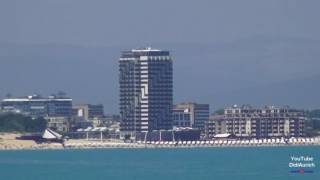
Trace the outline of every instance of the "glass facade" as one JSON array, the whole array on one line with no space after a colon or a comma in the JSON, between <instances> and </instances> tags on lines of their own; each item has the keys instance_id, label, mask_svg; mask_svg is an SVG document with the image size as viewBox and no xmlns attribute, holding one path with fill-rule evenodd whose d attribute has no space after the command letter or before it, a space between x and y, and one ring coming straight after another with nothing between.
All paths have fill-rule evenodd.
<instances>
[{"instance_id":1,"label":"glass facade","mask_svg":"<svg viewBox=\"0 0 320 180\"><path fill-rule=\"evenodd\" d=\"M47 97L49 98L44 98L37 96L27 96L29 97L21 98L11 98L3 99L1 103L1 109L6 112L12 112L21 113L32 116L33 117L44 117L48 116L57 117L71 117L72 111L72 99L68 98L58 98L53 96Z\"/></svg>"}]
</instances>

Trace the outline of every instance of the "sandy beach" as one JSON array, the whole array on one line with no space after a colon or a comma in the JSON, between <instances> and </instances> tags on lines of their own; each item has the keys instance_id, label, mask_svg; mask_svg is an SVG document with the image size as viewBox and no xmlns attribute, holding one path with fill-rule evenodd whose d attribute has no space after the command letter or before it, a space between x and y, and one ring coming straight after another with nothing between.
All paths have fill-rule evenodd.
<instances>
[{"instance_id":1,"label":"sandy beach","mask_svg":"<svg viewBox=\"0 0 320 180\"><path fill-rule=\"evenodd\" d=\"M47 144L49 143L37 144L35 141L31 140L21 140L15 139L20 136L21 136L21 134L13 133L0 133L0 150L24 150L43 149L63 149L63 148L62 144L58 143L53 143Z\"/></svg>"},{"instance_id":2,"label":"sandy beach","mask_svg":"<svg viewBox=\"0 0 320 180\"><path fill-rule=\"evenodd\" d=\"M320 146L320 138L292 138L287 140L281 139L274 139L252 140L232 140L198 141L188 141L166 142L153 141L149 142L139 142L126 143L120 140L105 140L101 141L97 139L92 139L88 140L84 139L79 139L75 140L73 139L65 141L63 144L59 143L41 143L39 144L32 140L17 140L16 137L18 137L22 134L8 133L0 133L0 150L30 150L53 149L81 149L104 148L193 148L224 147L264 147L299 146Z\"/></svg>"},{"instance_id":3,"label":"sandy beach","mask_svg":"<svg viewBox=\"0 0 320 180\"><path fill-rule=\"evenodd\" d=\"M98 148L208 148L213 147L211 148L228 147L272 147L295 146L320 146L320 138L296 138L286 141L279 139L267 139L259 141L257 140L227 140L205 141L179 141L175 142L169 141L158 142L160 141L150 142L140 142L126 143L118 141L112 142L108 141L88 140L70 140L65 142L65 148L70 149L75 149Z\"/></svg>"}]
</instances>

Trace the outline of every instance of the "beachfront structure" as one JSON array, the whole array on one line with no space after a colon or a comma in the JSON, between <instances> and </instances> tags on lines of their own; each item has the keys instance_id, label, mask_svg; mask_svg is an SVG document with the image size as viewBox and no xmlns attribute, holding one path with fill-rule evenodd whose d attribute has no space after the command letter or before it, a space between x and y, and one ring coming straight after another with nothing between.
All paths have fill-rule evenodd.
<instances>
[{"instance_id":1,"label":"beachfront structure","mask_svg":"<svg viewBox=\"0 0 320 180\"><path fill-rule=\"evenodd\" d=\"M47 121L47 128L49 128L56 131L61 132L68 132L70 128L70 119L67 117L45 117L45 118Z\"/></svg>"},{"instance_id":2,"label":"beachfront structure","mask_svg":"<svg viewBox=\"0 0 320 180\"><path fill-rule=\"evenodd\" d=\"M95 104L76 104L78 105L73 105L72 109L74 117L81 118L86 121L91 120L95 118L100 118L104 117L104 106L101 104L93 105Z\"/></svg>"},{"instance_id":3,"label":"beachfront structure","mask_svg":"<svg viewBox=\"0 0 320 180\"><path fill-rule=\"evenodd\" d=\"M210 117L209 115L209 120L207 122L205 126L205 131L206 137L211 138L218 134L226 134L227 131L226 128L227 127L226 124L227 121L225 120L224 115L211 115Z\"/></svg>"},{"instance_id":4,"label":"beachfront structure","mask_svg":"<svg viewBox=\"0 0 320 180\"><path fill-rule=\"evenodd\" d=\"M119 67L120 75L119 73L120 93L120 106L121 124L120 128L122 135L126 134L131 136L138 132L146 132L156 130L165 130L172 129L172 114L173 92L173 81L172 58L170 55L169 51L165 51L148 48L144 49L140 49L122 52L122 54L119 60Z\"/></svg>"},{"instance_id":5,"label":"beachfront structure","mask_svg":"<svg viewBox=\"0 0 320 180\"><path fill-rule=\"evenodd\" d=\"M260 109L247 106L239 107L235 106L224 109L224 115L211 116L206 126L206 137L211 138L218 134L222 134L226 133L231 134L237 137L248 138L258 138L281 137L300 137L305 136L304 126L305 120L305 114L303 110L294 109L287 107L281 108L271 107L267 107Z\"/></svg>"},{"instance_id":6,"label":"beachfront structure","mask_svg":"<svg viewBox=\"0 0 320 180\"><path fill-rule=\"evenodd\" d=\"M70 98L57 96L53 95L46 98L40 96L35 94L30 96L19 98L6 98L2 100L1 105L1 109L5 112L9 112L20 113L32 116L33 117L47 117L45 116L54 117L71 117L72 113L72 99Z\"/></svg>"},{"instance_id":7,"label":"beachfront structure","mask_svg":"<svg viewBox=\"0 0 320 180\"><path fill-rule=\"evenodd\" d=\"M173 109L173 125L177 127L189 127L196 128L202 131L204 131L205 127L205 123L209 120L209 104L188 103L182 103L175 105Z\"/></svg>"},{"instance_id":8,"label":"beachfront structure","mask_svg":"<svg viewBox=\"0 0 320 180\"><path fill-rule=\"evenodd\" d=\"M201 133L199 129L189 128L172 128L174 129L166 130L155 130L151 132L145 132L137 133L136 139L137 141L148 142L148 141L151 142L151 141L158 142L170 141L174 142L183 141L196 141L200 140L200 133Z\"/></svg>"}]
</instances>

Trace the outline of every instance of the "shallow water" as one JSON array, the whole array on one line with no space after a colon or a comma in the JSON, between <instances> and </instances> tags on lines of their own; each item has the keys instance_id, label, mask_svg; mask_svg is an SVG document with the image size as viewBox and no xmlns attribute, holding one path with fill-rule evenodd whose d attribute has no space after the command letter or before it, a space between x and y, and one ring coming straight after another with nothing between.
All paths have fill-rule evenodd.
<instances>
[{"instance_id":1,"label":"shallow water","mask_svg":"<svg viewBox=\"0 0 320 180\"><path fill-rule=\"evenodd\" d=\"M257 180L281 180L310 179L315 180L320 179L320 147L264 147L254 148L250 147L240 148L211 148L177 149L121 149L77 150L52 150L30 151L4 151L0 152L0 179L17 180L49 180L53 179L66 180L105 180L109 179L116 180L141 180L145 179L160 180L174 179L175 180L210 180L214 179L233 180ZM315 168L303 168L312 171L311 173L291 173L290 171L299 169L301 168L289 168L288 165L291 161L291 156L308 156L314 158Z\"/></svg>"}]
</instances>

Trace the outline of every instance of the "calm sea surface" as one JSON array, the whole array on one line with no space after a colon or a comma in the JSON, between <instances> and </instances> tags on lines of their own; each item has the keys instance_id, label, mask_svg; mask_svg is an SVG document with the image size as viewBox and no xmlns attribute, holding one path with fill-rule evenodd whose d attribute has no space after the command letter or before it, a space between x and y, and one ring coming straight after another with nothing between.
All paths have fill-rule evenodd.
<instances>
[{"instance_id":1,"label":"calm sea surface","mask_svg":"<svg viewBox=\"0 0 320 180\"><path fill-rule=\"evenodd\" d=\"M210 148L188 149L118 149L96 150L58 150L36 151L4 151L0 152L0 179L3 180L136 180L172 180L234 180L289 180L301 179L320 180L320 147L262 147L258 148ZM291 173L290 171L298 168L288 168L292 155L297 156L312 156L317 167L309 169L313 173Z\"/></svg>"}]
</instances>

